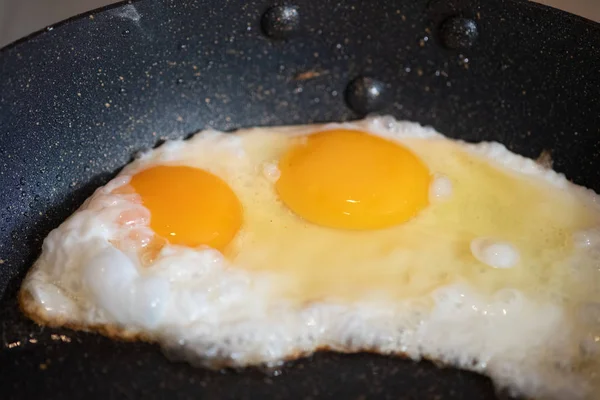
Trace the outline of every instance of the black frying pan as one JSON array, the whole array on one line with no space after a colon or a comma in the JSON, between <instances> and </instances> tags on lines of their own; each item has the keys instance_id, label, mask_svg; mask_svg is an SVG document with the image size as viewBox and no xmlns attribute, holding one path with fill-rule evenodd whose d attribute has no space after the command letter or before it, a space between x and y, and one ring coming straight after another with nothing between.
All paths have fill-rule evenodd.
<instances>
[{"instance_id":1,"label":"black frying pan","mask_svg":"<svg viewBox=\"0 0 600 400\"><path fill-rule=\"evenodd\" d=\"M600 26L589 21L524 1L502 0L444 0L296 1L267 12L274 0L233 1L217 0L193 1L147 0L111 7L70 20L3 49L0 56L0 274L0 398L221 398L450 399L495 399L495 393L488 379L463 371L368 354L342 355L325 353L291 363L279 371L209 371L167 361L155 345L116 342L97 335L36 326L19 313L15 298L20 281L40 251L42 239L81 204L96 187L108 181L139 149L146 149L167 138L182 137L208 126L226 130L247 126L349 120L374 111L430 125L448 135L472 141L498 140L516 152L534 158L544 150L551 150L555 168L574 181L600 191Z\"/></svg>"}]
</instances>

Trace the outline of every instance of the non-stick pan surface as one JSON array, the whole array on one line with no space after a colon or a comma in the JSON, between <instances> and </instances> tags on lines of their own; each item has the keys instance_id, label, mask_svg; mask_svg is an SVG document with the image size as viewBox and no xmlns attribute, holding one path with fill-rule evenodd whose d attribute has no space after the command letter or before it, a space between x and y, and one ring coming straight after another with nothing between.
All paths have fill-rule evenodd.
<instances>
[{"instance_id":1,"label":"non-stick pan surface","mask_svg":"<svg viewBox=\"0 0 600 400\"><path fill-rule=\"evenodd\" d=\"M299 0L263 13L276 4L269 0L241 1L185 1L146 0L100 10L71 20L3 49L0 55L0 292L0 398L187 398L486 399L496 398L489 380L468 372L368 354L349 355L325 354L294 362L278 371L209 371L167 361L155 345L115 342L98 335L38 327L20 314L14 297L21 279L40 251L42 239L139 150L150 148L166 138L180 138L208 126L226 130L246 126L303 123L352 119L372 110L430 125L451 136L473 141L496 139L518 153L534 158L544 150L551 150L555 168L576 182L600 190L600 28L589 21L531 3L505 0L473 1L422 0L320 1ZM372 88L382 89L381 96L368 96Z\"/></svg>"}]
</instances>

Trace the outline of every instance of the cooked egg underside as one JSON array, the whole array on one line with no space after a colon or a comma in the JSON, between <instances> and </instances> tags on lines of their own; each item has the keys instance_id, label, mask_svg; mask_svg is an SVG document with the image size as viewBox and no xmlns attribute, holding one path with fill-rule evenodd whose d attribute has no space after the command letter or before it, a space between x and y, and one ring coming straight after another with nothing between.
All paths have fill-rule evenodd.
<instances>
[{"instance_id":1,"label":"cooked egg underside","mask_svg":"<svg viewBox=\"0 0 600 400\"><path fill-rule=\"evenodd\" d=\"M595 193L569 183L565 178L493 143L474 145L451 141L432 130L382 117L346 124L245 130L232 135L206 131L187 141L173 141L141 156L105 187L99 189L83 206L45 239L42 254L24 282L21 299L24 311L40 322L92 329L117 337L140 336L159 343L194 363L215 362L238 366L278 362L323 348L345 351L369 350L384 354L404 354L415 359L425 357L490 375L496 384L536 398L592 398L600 389L600 282L598 268L600 257L600 214ZM428 166L433 178L430 204L409 222L384 229L363 231L326 228L303 221L279 200L275 188L278 160L294 141L312 132L339 127L364 130L400 143L410 149ZM148 224L148 213L127 187L133 174L156 165L186 165L209 171L227 182L243 205L243 225L233 241L223 250L166 245L155 246ZM483 237L505 242L518 249L518 262L510 268L494 268L473 255L472 243ZM435 196L437 178L452 186Z\"/></svg>"}]
</instances>

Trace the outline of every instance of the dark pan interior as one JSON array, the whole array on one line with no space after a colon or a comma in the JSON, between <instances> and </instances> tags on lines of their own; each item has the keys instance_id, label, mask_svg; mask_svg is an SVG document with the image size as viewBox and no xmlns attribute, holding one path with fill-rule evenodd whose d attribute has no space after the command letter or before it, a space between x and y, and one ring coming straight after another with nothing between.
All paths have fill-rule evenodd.
<instances>
[{"instance_id":1,"label":"dark pan interior","mask_svg":"<svg viewBox=\"0 0 600 400\"><path fill-rule=\"evenodd\" d=\"M0 372L1 398L221 398L495 399L490 380L464 371L366 354L351 355L319 354L270 373L258 370L215 372L167 361L154 345L117 343L97 335L36 326L19 314L14 296L24 273L39 253L43 238L76 208L98 186L110 179L138 150L150 148L165 139L182 137L208 126L229 131L242 126L288 124L354 119L371 110L430 125L449 135L471 141L498 140L517 153L536 158L543 150L551 150L555 168L576 182L600 190L599 146L600 128L600 27L592 22L531 3L508 0L470 1L446 0L296 1L285 5L296 7L287 20L262 20L271 37L261 30L261 17L274 0L232 1L219 0L193 1L145 0L108 8L73 19L3 49L0 54ZM364 88L373 83L385 92L377 98L364 98ZM357 84L347 91L348 83L358 78ZM277 8L269 17L279 16Z\"/></svg>"}]
</instances>

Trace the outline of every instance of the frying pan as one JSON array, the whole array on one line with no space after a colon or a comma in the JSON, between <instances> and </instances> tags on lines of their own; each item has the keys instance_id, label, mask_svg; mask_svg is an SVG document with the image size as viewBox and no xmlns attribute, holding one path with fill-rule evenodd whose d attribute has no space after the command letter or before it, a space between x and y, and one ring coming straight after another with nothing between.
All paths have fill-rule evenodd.
<instances>
[{"instance_id":1,"label":"frying pan","mask_svg":"<svg viewBox=\"0 0 600 400\"><path fill-rule=\"evenodd\" d=\"M25 272L39 254L43 238L82 203L98 186L107 182L139 150L150 148L166 139L184 137L207 126L227 131L247 126L350 120L373 111L430 125L449 136L471 141L498 140L516 153L535 158L544 150L552 152L554 168L575 182L600 191L600 27L590 21L532 3L509 0L422 0L320 1L296 0L290 3L275 3L271 0L231 1L219 0L191 1L145 0L117 5L79 16L2 49L0 56L0 371L1 398L175 398L238 399L272 398L399 399L494 399L497 395L488 378L451 368L439 368L432 364L367 354L344 355L324 353L293 362L278 370L210 371L168 361L154 344L116 342L95 334L40 327L20 315L15 295Z\"/></svg>"}]
</instances>

